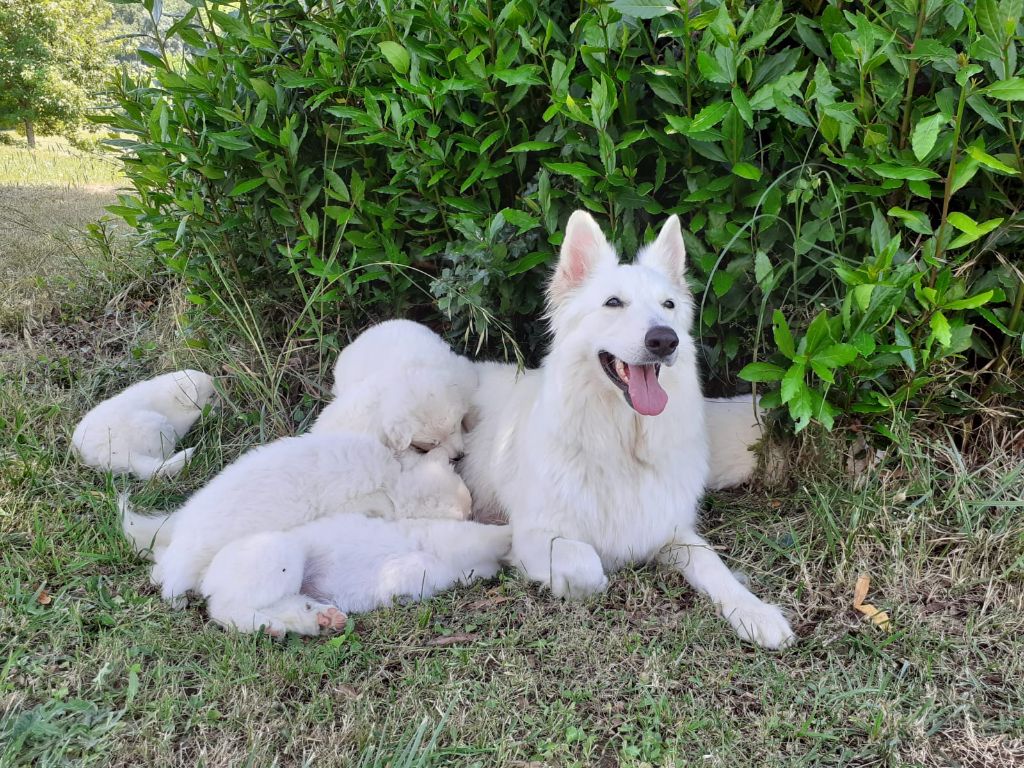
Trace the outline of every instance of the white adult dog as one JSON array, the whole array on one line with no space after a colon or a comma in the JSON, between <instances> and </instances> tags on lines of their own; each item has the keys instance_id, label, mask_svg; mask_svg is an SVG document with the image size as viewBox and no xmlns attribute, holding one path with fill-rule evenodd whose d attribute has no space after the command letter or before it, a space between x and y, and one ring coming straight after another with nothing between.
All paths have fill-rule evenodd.
<instances>
[{"instance_id":1,"label":"white adult dog","mask_svg":"<svg viewBox=\"0 0 1024 768\"><path fill-rule=\"evenodd\" d=\"M257 534L229 543L217 553L202 579L201 592L206 597L209 617L223 625L246 633L260 628L276 637L286 632L309 634L342 629L346 612L360 612L386 606L396 599L421 600L462 582L494 576L510 546L509 527L448 520L389 520L370 518L360 514L339 514L288 530Z\"/></svg>"},{"instance_id":2,"label":"white adult dog","mask_svg":"<svg viewBox=\"0 0 1024 768\"><path fill-rule=\"evenodd\" d=\"M197 370L183 370L162 375L130 386L117 395L97 405L86 414L74 430L72 444L83 463L98 469L116 472L130 472L145 480L155 475L173 477L185 466L196 448L191 448L175 453L176 444L189 430L202 413L203 407L213 399L215 391L212 377Z\"/></svg>"},{"instance_id":3,"label":"white adult dog","mask_svg":"<svg viewBox=\"0 0 1024 768\"><path fill-rule=\"evenodd\" d=\"M741 637L768 648L782 648L796 639L780 609L761 601L743 586L696 530L698 505L708 474L708 446L694 344L690 336L695 307L684 277L685 249L677 216L669 218L655 242L641 250L634 264L623 265L591 215L578 210L569 220L548 297L553 343L541 368L517 378L514 366L492 364L481 367L474 428L469 432L462 472L482 518L506 513L513 530L512 560L530 579L548 586L556 596L580 597L604 590L607 573L628 563L655 559L679 570L695 589L709 596Z\"/></svg>"},{"instance_id":4,"label":"white adult dog","mask_svg":"<svg viewBox=\"0 0 1024 768\"><path fill-rule=\"evenodd\" d=\"M430 451L440 447L453 460L463 452L463 421L478 383L476 369L470 361L456 354L442 338L425 326L408 320L391 320L369 328L342 350L334 369L333 399L323 410L310 431L319 434L338 431L353 431L374 435L398 454Z\"/></svg>"},{"instance_id":5,"label":"white adult dog","mask_svg":"<svg viewBox=\"0 0 1024 768\"><path fill-rule=\"evenodd\" d=\"M421 517L467 520L470 512L470 495L442 449L435 450L404 467L391 450L372 437L351 432L284 438L249 451L219 473L174 513L164 516L144 516L134 512L126 498L121 499L122 521L125 533L139 550L150 549L155 562L151 580L161 586L162 596L173 605L182 606L187 592L196 588L214 556L227 544L253 534L294 528L317 519L349 512L395 519Z\"/></svg>"}]
</instances>

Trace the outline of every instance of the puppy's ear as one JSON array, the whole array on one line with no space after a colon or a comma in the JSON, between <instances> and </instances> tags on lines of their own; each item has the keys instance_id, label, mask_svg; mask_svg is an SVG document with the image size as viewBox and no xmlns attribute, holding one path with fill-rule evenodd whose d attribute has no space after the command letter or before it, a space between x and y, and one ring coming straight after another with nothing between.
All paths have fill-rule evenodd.
<instances>
[{"instance_id":1,"label":"puppy's ear","mask_svg":"<svg viewBox=\"0 0 1024 768\"><path fill-rule=\"evenodd\" d=\"M660 271L678 284L685 285L685 275L686 257L685 246L682 236L681 225L677 215L672 215L664 224L656 240L642 249L637 256L637 263Z\"/></svg>"},{"instance_id":2,"label":"puppy's ear","mask_svg":"<svg viewBox=\"0 0 1024 768\"><path fill-rule=\"evenodd\" d=\"M396 453L407 451L411 447L414 435L412 426L407 419L386 419L381 428L383 438L385 443L390 449Z\"/></svg>"},{"instance_id":3,"label":"puppy's ear","mask_svg":"<svg viewBox=\"0 0 1024 768\"><path fill-rule=\"evenodd\" d=\"M559 260L549 287L549 299L552 305L557 305L570 293L584 283L589 276L598 265L606 262L617 263L616 253L605 237L600 227L590 214L579 209L570 216L561 248Z\"/></svg>"}]
</instances>

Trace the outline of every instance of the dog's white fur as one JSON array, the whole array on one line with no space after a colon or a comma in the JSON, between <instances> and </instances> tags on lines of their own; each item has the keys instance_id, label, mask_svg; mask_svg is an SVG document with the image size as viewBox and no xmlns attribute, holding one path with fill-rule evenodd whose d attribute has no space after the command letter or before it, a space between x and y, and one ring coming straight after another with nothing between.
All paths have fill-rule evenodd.
<instances>
[{"instance_id":1,"label":"dog's white fur","mask_svg":"<svg viewBox=\"0 0 1024 768\"><path fill-rule=\"evenodd\" d=\"M453 470L443 448L401 463L388 448L370 436L352 433L333 433L284 438L249 451L223 470L172 515L148 518L134 512L125 498L121 502L124 531L138 549L150 548L154 558L153 583L160 584L163 598L175 605L183 605L185 593L196 588L215 554L228 544L251 534L293 528L324 517L347 513L359 513L395 519L415 517L465 520L470 514L470 498L465 485Z\"/></svg>"},{"instance_id":2,"label":"dog's white fur","mask_svg":"<svg viewBox=\"0 0 1024 768\"><path fill-rule=\"evenodd\" d=\"M425 326L408 320L391 320L372 327L361 334L341 352L334 368L333 399L323 410L310 431L318 434L342 430L375 435L395 452L426 451L441 447L451 459L460 456L463 450L462 422L477 386L476 370L470 361L456 354L443 339Z\"/></svg>"},{"instance_id":3,"label":"dog's white fur","mask_svg":"<svg viewBox=\"0 0 1024 768\"><path fill-rule=\"evenodd\" d=\"M485 518L506 512L513 530L512 560L529 578L548 586L556 596L582 597L605 589L607 573L632 562L655 559L679 570L694 588L710 597L741 637L769 648L782 648L796 639L779 608L763 603L743 586L696 530L697 508L708 475L708 449L694 343L690 337L694 305L684 277L685 251L678 217L669 218L656 241L640 251L635 264L621 265L595 220L579 210L570 217L548 296L554 343L540 369L516 378L505 365L481 366L474 427L469 433L462 473L472 493L476 511ZM625 362L643 366L653 361L645 345L645 334L656 325L673 328L680 339L675 354L662 360L659 383L669 398L660 416L643 416L633 410L598 362L602 350ZM620 298L622 307L605 306L610 297Z\"/></svg>"},{"instance_id":4,"label":"dog's white fur","mask_svg":"<svg viewBox=\"0 0 1024 768\"><path fill-rule=\"evenodd\" d=\"M176 475L187 463L195 449L191 448L175 453L176 444L189 430L202 413L203 407L213 399L215 391L212 377L197 370L183 370L162 375L130 386L116 396L102 402L90 410L77 425L72 436L72 444L83 463L98 469L116 472L129 472L143 479L159 476L170 477Z\"/></svg>"},{"instance_id":5,"label":"dog's white fur","mask_svg":"<svg viewBox=\"0 0 1024 768\"><path fill-rule=\"evenodd\" d=\"M758 456L754 449L763 437L761 421L763 413L752 395L741 395L731 398L714 399L708 398L704 399L706 428L709 445L709 473L706 487L711 490L730 488L748 482L758 468Z\"/></svg>"},{"instance_id":6,"label":"dog's white fur","mask_svg":"<svg viewBox=\"0 0 1024 768\"><path fill-rule=\"evenodd\" d=\"M255 534L229 543L215 555L202 581L201 592L206 598L209 617L223 625L246 633L261 628L275 636L288 632L316 635L323 626L341 627L337 611L362 612L391 604L394 599L423 600L458 583L494 576L510 546L509 528L448 520L386 520L369 518L359 514L337 514L289 530Z\"/></svg>"}]
</instances>

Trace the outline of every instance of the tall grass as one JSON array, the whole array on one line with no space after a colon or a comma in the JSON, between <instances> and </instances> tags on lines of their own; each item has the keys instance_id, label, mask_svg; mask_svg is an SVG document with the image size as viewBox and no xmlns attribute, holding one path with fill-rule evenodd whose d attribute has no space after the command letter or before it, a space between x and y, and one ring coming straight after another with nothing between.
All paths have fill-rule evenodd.
<instances>
[{"instance_id":1,"label":"tall grass","mask_svg":"<svg viewBox=\"0 0 1024 768\"><path fill-rule=\"evenodd\" d=\"M124 181L118 165L98 151L85 151L74 148L66 139L59 137L38 137L36 150L29 150L23 139L6 131L7 141L0 142L0 185L37 185L71 187L96 186L116 186Z\"/></svg>"}]
</instances>

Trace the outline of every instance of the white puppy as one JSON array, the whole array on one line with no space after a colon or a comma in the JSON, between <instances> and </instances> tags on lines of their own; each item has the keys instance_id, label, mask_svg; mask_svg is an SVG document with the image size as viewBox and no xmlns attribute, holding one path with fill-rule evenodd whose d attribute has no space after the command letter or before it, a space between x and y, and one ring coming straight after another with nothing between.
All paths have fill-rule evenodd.
<instances>
[{"instance_id":1,"label":"white puppy","mask_svg":"<svg viewBox=\"0 0 1024 768\"><path fill-rule=\"evenodd\" d=\"M275 637L289 631L309 635L322 630L340 630L344 625L346 612L361 612L388 605L395 599L423 600L462 581L493 576L500 567L500 558L508 552L512 538L508 527L447 520L381 520L357 514L338 514L283 532L276 531L252 535L228 544L215 555L200 585L211 618L224 626L248 633L262 627Z\"/></svg>"},{"instance_id":2,"label":"white puppy","mask_svg":"<svg viewBox=\"0 0 1024 768\"><path fill-rule=\"evenodd\" d=\"M130 472L144 479L157 475L169 477L177 474L188 461L195 449L191 447L175 454L175 446L200 416L204 407L216 395L212 377L197 370L184 370L166 374L132 385L117 395L98 404L85 415L74 431L72 438L73 447L84 463L98 469L119 472Z\"/></svg>"},{"instance_id":3,"label":"white puppy","mask_svg":"<svg viewBox=\"0 0 1024 768\"><path fill-rule=\"evenodd\" d=\"M333 401L326 406L311 429L312 434L343 430L375 435L397 453L416 451L425 452L440 447L453 459L461 455L463 447L462 421L468 410L477 385L477 373L472 363L454 352L444 340L425 326L406 320L392 320L372 327L358 337L341 352L334 369Z\"/></svg>"},{"instance_id":4,"label":"white puppy","mask_svg":"<svg viewBox=\"0 0 1024 768\"><path fill-rule=\"evenodd\" d=\"M758 466L758 456L754 449L763 437L762 427L758 420L764 416L752 395L741 395L730 398L716 399L704 399L705 416L709 446L709 475L707 481L707 489L716 490L738 486L750 480Z\"/></svg>"},{"instance_id":5,"label":"white puppy","mask_svg":"<svg viewBox=\"0 0 1024 768\"><path fill-rule=\"evenodd\" d=\"M139 549L151 548L155 563L152 576L166 600L181 606L186 592L195 589L214 555L225 545L253 533L284 530L339 513L361 513L392 518L426 517L465 520L470 514L470 494L442 450L432 451L404 469L391 450L369 436L349 432L284 438L249 451L219 473L176 512L163 517L144 517L133 512L126 499L122 499L122 518L125 533Z\"/></svg>"}]
</instances>

